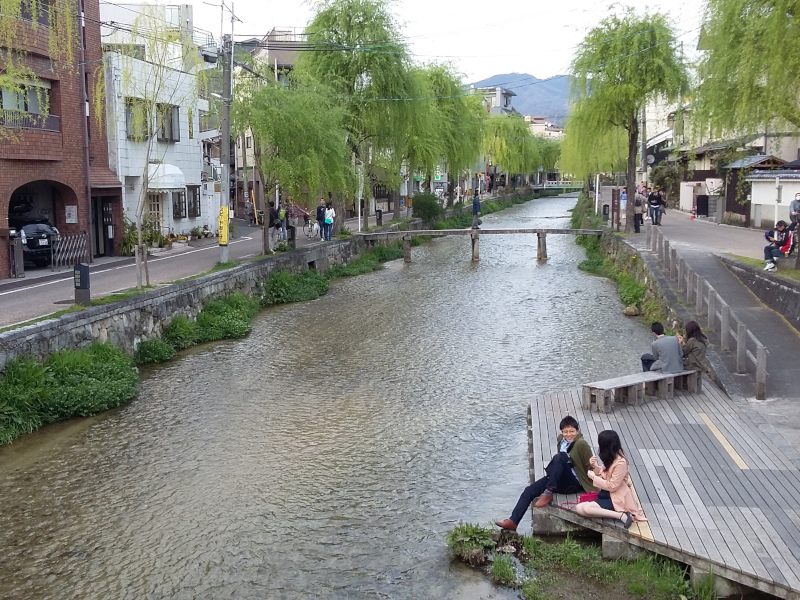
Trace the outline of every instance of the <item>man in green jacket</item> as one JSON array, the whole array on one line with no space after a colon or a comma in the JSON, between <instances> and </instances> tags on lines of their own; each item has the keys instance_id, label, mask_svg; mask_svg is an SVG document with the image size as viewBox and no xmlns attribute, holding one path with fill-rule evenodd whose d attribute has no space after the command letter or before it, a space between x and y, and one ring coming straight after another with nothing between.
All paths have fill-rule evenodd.
<instances>
[{"instance_id":1,"label":"man in green jacket","mask_svg":"<svg viewBox=\"0 0 800 600\"><path fill-rule=\"evenodd\" d=\"M593 455L591 448L580 432L577 420L571 416L565 416L559 426L561 433L557 438L557 452L545 469L547 475L524 489L510 518L495 523L502 528L515 531L518 525L534 498L538 497L535 507L543 507L550 504L554 493L570 494L596 490L588 476L588 471L592 469L590 460Z\"/></svg>"}]
</instances>

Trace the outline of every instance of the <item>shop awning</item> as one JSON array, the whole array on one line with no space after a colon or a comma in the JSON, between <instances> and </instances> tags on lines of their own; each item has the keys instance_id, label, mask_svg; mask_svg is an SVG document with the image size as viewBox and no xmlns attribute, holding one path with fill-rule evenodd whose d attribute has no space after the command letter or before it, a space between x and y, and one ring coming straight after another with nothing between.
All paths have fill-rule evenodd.
<instances>
[{"instance_id":1,"label":"shop awning","mask_svg":"<svg viewBox=\"0 0 800 600\"><path fill-rule=\"evenodd\" d=\"M173 190L184 189L186 186L184 175L180 169L173 165L163 163L161 164L150 164L148 170L148 188L152 190Z\"/></svg>"}]
</instances>

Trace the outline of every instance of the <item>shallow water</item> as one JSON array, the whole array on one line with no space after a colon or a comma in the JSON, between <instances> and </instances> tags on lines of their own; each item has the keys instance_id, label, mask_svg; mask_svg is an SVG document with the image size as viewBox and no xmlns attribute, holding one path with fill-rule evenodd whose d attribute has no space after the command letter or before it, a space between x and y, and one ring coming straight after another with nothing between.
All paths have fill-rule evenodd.
<instances>
[{"instance_id":1,"label":"shallow water","mask_svg":"<svg viewBox=\"0 0 800 600\"><path fill-rule=\"evenodd\" d=\"M622 307L610 282L577 271L583 252L570 236L548 236L549 262L536 261L536 236L485 236L479 265L470 262L468 237L440 239L412 250L414 263L391 262L381 272L335 282L327 295L313 302L278 307L258 315L249 338L196 349L176 361L145 371L137 400L99 417L48 428L0 450L0 598L516 598L516 592L494 589L481 575L450 561L444 535L459 520L485 523L508 516L527 477L525 414L532 395L638 369L638 355L650 345L646 329L621 315ZM485 217L485 227L565 227L574 198L549 198Z\"/></svg>"}]
</instances>

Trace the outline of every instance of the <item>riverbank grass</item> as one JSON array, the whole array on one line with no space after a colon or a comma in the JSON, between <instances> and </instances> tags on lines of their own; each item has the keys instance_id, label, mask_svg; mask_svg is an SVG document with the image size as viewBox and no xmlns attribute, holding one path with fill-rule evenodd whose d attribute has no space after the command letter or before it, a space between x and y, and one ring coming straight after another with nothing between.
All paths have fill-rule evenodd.
<instances>
[{"instance_id":1,"label":"riverbank grass","mask_svg":"<svg viewBox=\"0 0 800 600\"><path fill-rule=\"evenodd\" d=\"M763 260L755 259L739 255L731 254L726 254L726 256L730 258L762 270L766 262ZM770 274L797 282L800 282L800 270L788 270L772 271ZM793 256L791 260L795 260Z\"/></svg>"},{"instance_id":2,"label":"riverbank grass","mask_svg":"<svg viewBox=\"0 0 800 600\"><path fill-rule=\"evenodd\" d=\"M510 587L519 587L521 597L527 600L547 600L551 598L595 596L612 597L622 600L644 598L651 600L677 600L682 596L687 599L713 600L713 580L701 582L696 589L687 581L687 568L680 563L645 552L633 561L620 560L608 561L602 558L602 551L598 546L579 543L571 538L555 543L506 531L501 532L469 523L461 523L447 534L447 544L453 556L474 567L482 567L490 559L492 564L486 571L496 583ZM521 575L516 564L517 559L525 568ZM507 551L513 548L514 553L500 554L499 548Z\"/></svg>"},{"instance_id":3,"label":"riverbank grass","mask_svg":"<svg viewBox=\"0 0 800 600\"><path fill-rule=\"evenodd\" d=\"M138 373L133 363L123 351L108 344L96 343L89 348L80 350L65 350L54 353L45 363L29 359L15 359L6 364L0 384L0 444L6 444L22 434L29 433L44 425L75 417L87 417L120 405L135 396L138 380Z\"/></svg>"}]
</instances>

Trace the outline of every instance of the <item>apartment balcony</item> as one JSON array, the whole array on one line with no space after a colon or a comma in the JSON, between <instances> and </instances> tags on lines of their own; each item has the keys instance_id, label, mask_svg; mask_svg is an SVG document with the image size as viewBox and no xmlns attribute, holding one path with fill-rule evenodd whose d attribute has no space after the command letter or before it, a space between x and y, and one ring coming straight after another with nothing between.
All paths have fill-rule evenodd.
<instances>
[{"instance_id":1,"label":"apartment balcony","mask_svg":"<svg viewBox=\"0 0 800 600\"><path fill-rule=\"evenodd\" d=\"M2 126L13 129L32 129L41 131L56 132L60 132L60 120L58 116L54 115L48 115L44 116L15 110L2 110Z\"/></svg>"}]
</instances>

